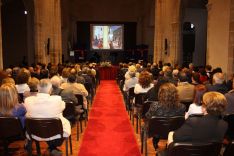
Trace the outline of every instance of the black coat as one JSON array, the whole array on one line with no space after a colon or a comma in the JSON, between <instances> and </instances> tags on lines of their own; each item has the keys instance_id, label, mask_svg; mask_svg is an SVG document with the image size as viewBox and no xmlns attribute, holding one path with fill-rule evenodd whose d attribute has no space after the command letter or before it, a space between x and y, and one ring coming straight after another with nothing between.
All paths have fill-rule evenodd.
<instances>
[{"instance_id":1,"label":"black coat","mask_svg":"<svg viewBox=\"0 0 234 156\"><path fill-rule=\"evenodd\" d=\"M222 142L225 133L227 129L227 123L223 120L216 116L214 116L207 114L209 115L207 115L200 117L189 117L182 126L182 127L175 131L173 137L174 142Z\"/></svg>"}]
</instances>

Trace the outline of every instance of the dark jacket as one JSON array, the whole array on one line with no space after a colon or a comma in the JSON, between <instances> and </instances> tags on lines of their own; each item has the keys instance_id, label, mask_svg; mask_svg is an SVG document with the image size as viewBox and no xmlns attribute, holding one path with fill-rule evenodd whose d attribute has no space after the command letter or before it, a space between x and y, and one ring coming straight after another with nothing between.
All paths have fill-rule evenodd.
<instances>
[{"instance_id":1,"label":"dark jacket","mask_svg":"<svg viewBox=\"0 0 234 156\"><path fill-rule=\"evenodd\" d=\"M179 104L179 107L177 108L168 108L162 107L162 106L158 101L156 102L152 102L148 111L146 114L146 118L149 119L153 117L167 117L180 116L184 116L186 108L183 104Z\"/></svg>"},{"instance_id":2,"label":"dark jacket","mask_svg":"<svg viewBox=\"0 0 234 156\"><path fill-rule=\"evenodd\" d=\"M225 114L230 114L234 113L234 90L233 90L229 91L229 92L225 94L226 100L227 98L227 105L226 109Z\"/></svg>"},{"instance_id":3,"label":"dark jacket","mask_svg":"<svg viewBox=\"0 0 234 156\"><path fill-rule=\"evenodd\" d=\"M225 84L216 84L214 85L206 85L206 86L209 92L210 91L216 91L221 93L224 94L228 92L228 89Z\"/></svg>"},{"instance_id":4,"label":"dark jacket","mask_svg":"<svg viewBox=\"0 0 234 156\"><path fill-rule=\"evenodd\" d=\"M189 117L182 126L182 127L175 131L173 137L174 142L222 142L225 133L227 129L227 123L223 120L216 116L210 115L209 114L201 117Z\"/></svg>"},{"instance_id":5,"label":"dark jacket","mask_svg":"<svg viewBox=\"0 0 234 156\"><path fill-rule=\"evenodd\" d=\"M77 98L76 97L72 92L72 91L64 89L58 88L53 87L52 93L50 94L54 95L58 95L61 96L62 100L66 103L73 102L75 104L79 103L78 102Z\"/></svg>"}]
</instances>

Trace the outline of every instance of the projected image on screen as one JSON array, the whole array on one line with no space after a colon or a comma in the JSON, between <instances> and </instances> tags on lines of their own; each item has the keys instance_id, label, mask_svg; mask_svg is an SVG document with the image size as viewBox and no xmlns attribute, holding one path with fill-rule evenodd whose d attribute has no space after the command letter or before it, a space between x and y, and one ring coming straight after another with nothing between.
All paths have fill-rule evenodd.
<instances>
[{"instance_id":1,"label":"projected image on screen","mask_svg":"<svg viewBox=\"0 0 234 156\"><path fill-rule=\"evenodd\" d=\"M91 40L92 38L91 44L91 48L94 49L123 49L123 26L119 25L92 25L91 27L92 33L91 33L92 35Z\"/></svg>"}]
</instances>

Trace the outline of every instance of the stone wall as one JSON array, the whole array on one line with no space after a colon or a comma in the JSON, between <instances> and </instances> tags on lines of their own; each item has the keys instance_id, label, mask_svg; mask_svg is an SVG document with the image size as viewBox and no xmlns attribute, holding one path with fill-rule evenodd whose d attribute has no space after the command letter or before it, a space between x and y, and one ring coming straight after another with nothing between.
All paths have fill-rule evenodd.
<instances>
[{"instance_id":1,"label":"stone wall","mask_svg":"<svg viewBox=\"0 0 234 156\"><path fill-rule=\"evenodd\" d=\"M61 27L61 11L60 0L53 0L47 1L49 0L34 0L35 8L35 48L36 54L35 56L36 62L48 63L50 62L54 64L57 64L62 62L62 48ZM48 40L49 38L49 52L47 52L47 48Z\"/></svg>"},{"instance_id":2,"label":"stone wall","mask_svg":"<svg viewBox=\"0 0 234 156\"><path fill-rule=\"evenodd\" d=\"M0 70L3 69L3 61L2 48L2 25L1 22L2 24L1 19L1 7L2 3L1 0L0 1Z\"/></svg>"},{"instance_id":3,"label":"stone wall","mask_svg":"<svg viewBox=\"0 0 234 156\"><path fill-rule=\"evenodd\" d=\"M229 39L230 29L230 0L221 0L223 1L217 0L209 0L209 4L207 6L208 11L208 15L207 32L208 30L207 37L207 51L206 60L207 64L209 64L213 66L213 68L220 67L222 68L224 73L226 73L230 74L230 70L229 66L231 65L230 63L230 59L234 59L233 58L230 54L231 49L229 40L233 38Z\"/></svg>"},{"instance_id":4,"label":"stone wall","mask_svg":"<svg viewBox=\"0 0 234 156\"><path fill-rule=\"evenodd\" d=\"M157 61L161 60L164 62L169 62L173 64L178 63L180 48L180 5L180 0L156 0L155 9L156 7L155 18L155 29L154 50L154 62L159 62Z\"/></svg>"}]
</instances>

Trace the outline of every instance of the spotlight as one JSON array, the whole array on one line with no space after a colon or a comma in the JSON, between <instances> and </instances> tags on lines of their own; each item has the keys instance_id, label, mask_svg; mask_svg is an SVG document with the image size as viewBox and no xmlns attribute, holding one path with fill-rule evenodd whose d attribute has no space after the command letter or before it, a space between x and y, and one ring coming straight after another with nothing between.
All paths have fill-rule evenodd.
<instances>
[{"instance_id":1,"label":"spotlight","mask_svg":"<svg viewBox=\"0 0 234 156\"><path fill-rule=\"evenodd\" d=\"M24 14L27 15L29 13L26 11L24 11Z\"/></svg>"},{"instance_id":2,"label":"spotlight","mask_svg":"<svg viewBox=\"0 0 234 156\"><path fill-rule=\"evenodd\" d=\"M191 23L191 29L195 28L194 27L194 24Z\"/></svg>"}]
</instances>

